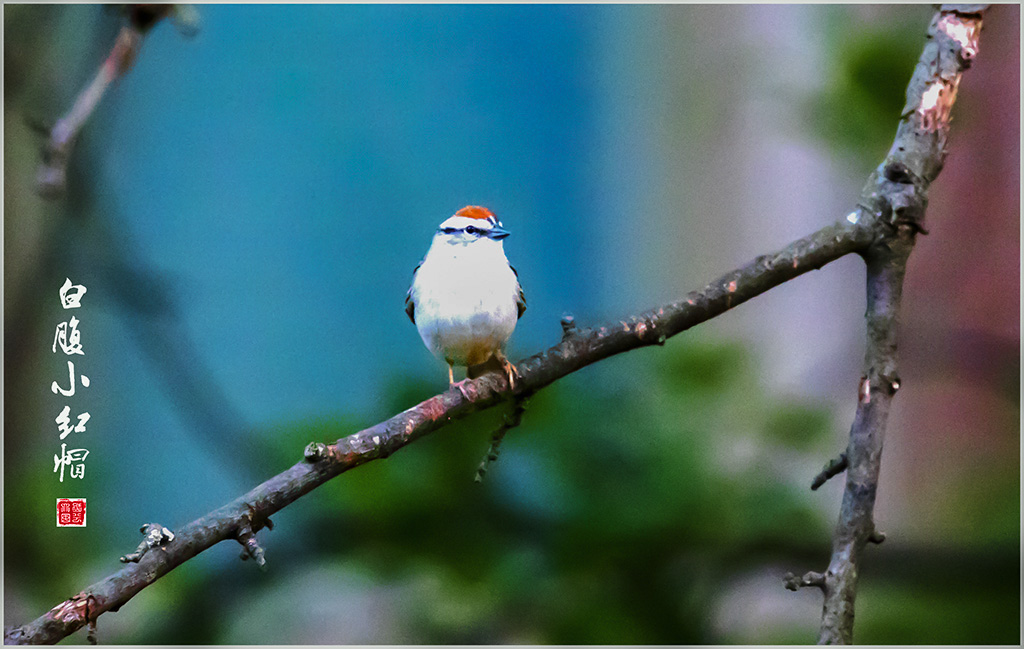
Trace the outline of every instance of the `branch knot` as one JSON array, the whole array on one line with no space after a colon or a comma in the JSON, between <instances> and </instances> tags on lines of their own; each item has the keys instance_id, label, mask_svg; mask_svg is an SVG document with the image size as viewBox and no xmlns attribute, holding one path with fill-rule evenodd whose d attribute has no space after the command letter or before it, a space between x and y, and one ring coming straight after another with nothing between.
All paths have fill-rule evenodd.
<instances>
[{"instance_id":1,"label":"branch knot","mask_svg":"<svg viewBox=\"0 0 1024 649\"><path fill-rule=\"evenodd\" d=\"M326 459L331 458L333 454L331 446L320 442L311 442L304 448L304 458L306 462L313 463Z\"/></svg>"},{"instance_id":2,"label":"branch knot","mask_svg":"<svg viewBox=\"0 0 1024 649\"><path fill-rule=\"evenodd\" d=\"M175 538L174 534L171 530L156 523L152 523L141 526L139 531L144 534L144 538L139 544L135 552L120 557L121 563L131 563L140 561L143 556L151 549L157 547L164 546L172 542Z\"/></svg>"},{"instance_id":3,"label":"branch knot","mask_svg":"<svg viewBox=\"0 0 1024 649\"><path fill-rule=\"evenodd\" d=\"M826 483L831 478L846 470L848 464L846 452L843 452L836 458L829 461L814 479L811 486L811 490L816 490Z\"/></svg>"},{"instance_id":4,"label":"branch knot","mask_svg":"<svg viewBox=\"0 0 1024 649\"><path fill-rule=\"evenodd\" d=\"M255 510L249 505L249 511L245 514L236 534L236 540L243 546L243 551L240 556L243 561L253 559L262 572L266 570L265 551L259 544L256 538L254 527ZM272 524L269 524L269 519L267 519L268 529L272 529Z\"/></svg>"},{"instance_id":5,"label":"branch knot","mask_svg":"<svg viewBox=\"0 0 1024 649\"><path fill-rule=\"evenodd\" d=\"M808 572L801 577L798 577L790 571L783 577L785 588L794 592L805 587L815 587L820 589L824 592L826 589L826 578L824 574L816 572Z\"/></svg>"},{"instance_id":6,"label":"branch knot","mask_svg":"<svg viewBox=\"0 0 1024 649\"><path fill-rule=\"evenodd\" d=\"M560 322L562 329L562 340L564 343L565 340L576 332L576 325L573 315L567 314L562 317Z\"/></svg>"}]
</instances>

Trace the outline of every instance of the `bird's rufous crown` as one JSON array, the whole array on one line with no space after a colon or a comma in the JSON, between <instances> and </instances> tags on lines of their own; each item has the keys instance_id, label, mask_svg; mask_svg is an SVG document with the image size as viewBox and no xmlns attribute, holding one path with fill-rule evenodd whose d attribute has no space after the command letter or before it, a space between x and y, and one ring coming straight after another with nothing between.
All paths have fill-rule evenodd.
<instances>
[{"instance_id":1,"label":"bird's rufous crown","mask_svg":"<svg viewBox=\"0 0 1024 649\"><path fill-rule=\"evenodd\" d=\"M486 207L470 205L463 208L456 212L454 216L461 216L475 219L490 220L496 220L495 215Z\"/></svg>"}]
</instances>

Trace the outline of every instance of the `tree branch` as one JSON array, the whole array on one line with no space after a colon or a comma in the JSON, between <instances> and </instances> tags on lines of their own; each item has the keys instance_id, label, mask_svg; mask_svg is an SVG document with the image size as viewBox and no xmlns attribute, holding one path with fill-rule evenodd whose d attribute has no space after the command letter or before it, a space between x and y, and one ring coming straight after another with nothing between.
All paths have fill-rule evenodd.
<instances>
[{"instance_id":1,"label":"tree branch","mask_svg":"<svg viewBox=\"0 0 1024 649\"><path fill-rule=\"evenodd\" d=\"M386 458L398 449L471 413L498 405L510 397L505 378L492 373L464 384L469 399L457 389L448 390L372 427L329 444L309 444L305 459L230 503L176 530L173 540L145 553L140 559L62 603L23 627L5 629L5 643L55 643L105 613L119 608L141 590L197 554L222 541L249 537L265 526L269 516L339 474L373 460ZM682 300L595 329L569 328L558 344L517 364L520 376L516 383L515 396L530 394L575 371L613 355L642 347L663 344L666 339L716 316L780 284L848 254L865 251L875 238L866 218L855 224L845 220L796 241L774 254L761 256L742 268L736 269Z\"/></svg>"},{"instance_id":2,"label":"tree branch","mask_svg":"<svg viewBox=\"0 0 1024 649\"><path fill-rule=\"evenodd\" d=\"M129 22L120 30L112 49L90 84L83 89L68 112L58 120L51 130L43 152L43 162L38 170L36 182L39 194L47 198L55 198L62 194L65 187L67 166L74 144L81 129L95 110L110 85L126 73L132 66L140 50L144 36L163 17L176 11L176 6L169 4L135 4L126 6Z\"/></svg>"},{"instance_id":3,"label":"tree branch","mask_svg":"<svg viewBox=\"0 0 1024 649\"><path fill-rule=\"evenodd\" d=\"M482 482L490 464L498 459L501 442L509 431L519 426L526 408L526 401L530 398L528 394L520 393L515 396L511 412L505 416L503 422L492 434L487 454L478 467L474 480L477 484Z\"/></svg>"},{"instance_id":4,"label":"tree branch","mask_svg":"<svg viewBox=\"0 0 1024 649\"><path fill-rule=\"evenodd\" d=\"M846 453L842 452L837 458L830 460L813 480L811 486L811 490L816 490L826 483L830 479L846 470L847 466L847 460Z\"/></svg>"},{"instance_id":5,"label":"tree branch","mask_svg":"<svg viewBox=\"0 0 1024 649\"><path fill-rule=\"evenodd\" d=\"M927 233L923 226L929 186L944 165L951 113L962 73L977 54L984 5L949 5L941 7L932 20L925 46L907 90L907 100L895 140L885 160L870 177L862 193L862 200L886 227L878 229L881 234L862 254L867 265L867 340L864 373L858 391L858 406L844 457L847 479L839 519L834 533L832 559L822 581L811 584L824 590L824 599L819 644L851 644L853 637L854 607L862 552L867 543L881 543L885 537L874 528L873 510L878 484L882 449L891 402L901 383L897 371L897 333L904 276L917 233ZM787 579L787 587L807 585ZM828 477L831 464L821 473Z\"/></svg>"},{"instance_id":6,"label":"tree branch","mask_svg":"<svg viewBox=\"0 0 1024 649\"><path fill-rule=\"evenodd\" d=\"M887 160L871 175L858 207L843 220L795 242L774 254L764 255L671 304L597 328L583 329L565 325L563 339L556 345L517 364L520 376L512 397L532 393L577 370L614 355L642 347L663 344L666 339L714 317L786 281L856 251L866 259L868 275L868 348L861 396L848 450L847 487L835 535L832 563L820 582L816 572L789 581L791 587L812 585L825 591L822 641L848 641L852 636L853 605L860 552L868 541L879 541L871 519L884 429L892 396L898 387L895 330L905 264L924 213L927 187L941 169L951 108L961 72L976 53L981 10L942 9L931 24L930 39L908 89L908 107ZM117 610L141 590L186 561L223 540L239 540L254 559L265 556L254 535L269 523L269 516L341 473L373 460L385 458L402 447L472 413L498 405L510 397L505 377L487 375L465 384L466 396L456 388L444 392L376 425L330 444L310 443L305 459L226 505L184 526L167 542L151 549L133 563L75 595L25 626L5 629L5 643L53 643L88 624L107 611Z\"/></svg>"}]
</instances>

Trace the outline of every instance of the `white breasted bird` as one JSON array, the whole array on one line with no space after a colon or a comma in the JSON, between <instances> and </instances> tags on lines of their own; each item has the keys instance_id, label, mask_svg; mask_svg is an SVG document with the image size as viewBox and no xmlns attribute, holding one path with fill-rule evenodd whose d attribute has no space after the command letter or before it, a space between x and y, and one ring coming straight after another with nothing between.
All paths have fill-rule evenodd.
<instances>
[{"instance_id":1,"label":"white breasted bird","mask_svg":"<svg viewBox=\"0 0 1024 649\"><path fill-rule=\"evenodd\" d=\"M504 356L505 345L526 308L526 301L515 270L507 260L502 240L510 234L490 210L479 206L466 206L441 223L422 262L414 271L414 278L405 301L406 312L417 328L424 343L429 350L448 364L449 384L463 391L463 382L454 383L453 365L467 367L467 379L473 379L489 371L503 371L512 387L517 370Z\"/></svg>"}]
</instances>

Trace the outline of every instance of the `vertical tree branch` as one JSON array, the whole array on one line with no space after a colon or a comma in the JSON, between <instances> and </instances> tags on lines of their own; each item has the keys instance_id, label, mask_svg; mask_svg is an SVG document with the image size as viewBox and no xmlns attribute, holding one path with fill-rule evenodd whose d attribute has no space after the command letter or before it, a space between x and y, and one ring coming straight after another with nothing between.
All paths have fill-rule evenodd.
<instances>
[{"instance_id":1,"label":"vertical tree branch","mask_svg":"<svg viewBox=\"0 0 1024 649\"><path fill-rule=\"evenodd\" d=\"M877 491L882 450L892 398L901 385L897 372L897 335L903 282L907 263L917 233L925 233L923 222L929 185L940 172L945 159L951 112L962 74L977 53L983 5L942 6L933 19L928 34L928 40L907 90L907 104L894 142L886 158L869 179L862 194L862 206L868 207L880 235L862 254L866 263L867 287L867 343L864 372L858 392L858 405L846 452L847 478L839 519L833 537L833 554L822 582L812 584L825 592L819 644L851 643L853 638L854 608L862 552L869 542L878 543L885 538L874 529L873 510Z\"/></svg>"},{"instance_id":2,"label":"vertical tree branch","mask_svg":"<svg viewBox=\"0 0 1024 649\"><path fill-rule=\"evenodd\" d=\"M906 262L913 245L913 232L907 227L892 243L878 246L866 255L867 269L867 321L868 339L865 376L861 380L858 392L858 408L851 429L847 453L847 480L838 523L834 533L832 559L824 578L825 597L819 644L852 643L855 600L861 553L874 534L873 508L877 491L883 442L892 399L900 385L897 373L897 324Z\"/></svg>"}]
</instances>

